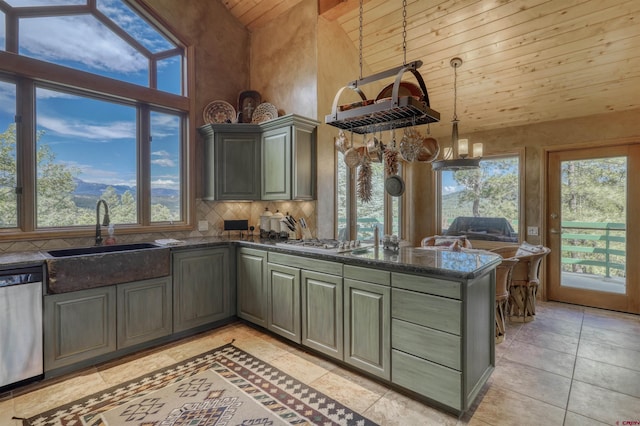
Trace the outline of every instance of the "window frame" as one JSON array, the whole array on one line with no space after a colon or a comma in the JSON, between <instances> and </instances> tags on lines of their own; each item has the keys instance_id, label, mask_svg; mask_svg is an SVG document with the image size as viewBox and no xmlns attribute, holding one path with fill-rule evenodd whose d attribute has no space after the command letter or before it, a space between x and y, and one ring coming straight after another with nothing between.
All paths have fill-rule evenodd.
<instances>
[{"instance_id":1,"label":"window frame","mask_svg":"<svg viewBox=\"0 0 640 426\"><path fill-rule=\"evenodd\" d=\"M166 25L145 5L123 0L134 12L139 14L160 33L179 47L175 49L151 55L156 59L162 59L177 53L182 56L182 78L183 96L155 90L155 80L154 66L150 66L149 88L17 54L17 15L9 14L12 8L2 11L12 19L7 19L6 51L0 50L0 76L6 81L16 84L16 149L18 196L17 209L18 227L0 229L0 239L21 240L39 238L88 236L94 233L96 225L42 228L36 228L36 145L35 90L36 85L81 96L132 105L137 109L137 182L138 223L119 226L119 233L136 233L192 230L195 219L195 169L190 164L195 155L194 140L196 132L194 114L196 101L191 94L195 93L194 48L181 41L175 34L169 32L170 26ZM180 180L182 220L175 222L151 222L150 188L151 162L151 145L142 141L149 141L151 132L150 115L152 111L176 114L181 117ZM78 13L100 14L95 8L95 2L88 1L90 5L60 6L67 11L74 10ZM20 8L30 16L51 14L52 6Z\"/></svg>"},{"instance_id":2,"label":"window frame","mask_svg":"<svg viewBox=\"0 0 640 426\"><path fill-rule=\"evenodd\" d=\"M353 168L346 167L346 175L345 179L348 184L346 191L346 224L347 224L345 236L346 240L352 240L357 234L357 168ZM384 189L384 196L383 200L384 208L384 227L381 231L383 235L389 235L393 234L393 212L391 206L392 196ZM338 162L342 160L337 150L334 153L335 168L334 166L334 186L335 190L334 205L334 215L335 219L334 230L334 235L336 239L339 235L338 196ZM403 239L404 235L404 220L405 196L397 197L399 216L398 233L398 238ZM404 167L399 163L398 175L404 179ZM384 176L385 180L388 176L385 169Z\"/></svg>"},{"instance_id":3,"label":"window frame","mask_svg":"<svg viewBox=\"0 0 640 426\"><path fill-rule=\"evenodd\" d=\"M519 176L518 191L518 224L517 228L518 234L518 243L524 241L526 236L525 232L526 230L525 221L526 217L525 212L525 181L523 177L525 172L525 151L523 147L512 151L499 152L491 153L482 157L483 160L494 160L502 158L518 157L518 172ZM436 174L435 185L436 200L435 204L437 207L435 214L436 226L436 235L442 235L443 231L442 226L442 174L439 170ZM507 243L501 241L481 240L469 239L473 242L480 246L495 247L503 246Z\"/></svg>"}]
</instances>

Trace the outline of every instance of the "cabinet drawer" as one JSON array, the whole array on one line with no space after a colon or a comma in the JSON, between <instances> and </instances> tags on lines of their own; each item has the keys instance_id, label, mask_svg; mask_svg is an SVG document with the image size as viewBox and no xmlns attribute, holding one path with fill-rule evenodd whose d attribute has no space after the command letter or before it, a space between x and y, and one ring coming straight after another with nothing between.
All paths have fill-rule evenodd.
<instances>
[{"instance_id":1,"label":"cabinet drawer","mask_svg":"<svg viewBox=\"0 0 640 426\"><path fill-rule=\"evenodd\" d=\"M455 336L447 333L410 323L396 319L392 319L393 348L434 362L458 370L461 368L460 356L461 341L459 336Z\"/></svg>"},{"instance_id":2,"label":"cabinet drawer","mask_svg":"<svg viewBox=\"0 0 640 426\"><path fill-rule=\"evenodd\" d=\"M298 256L294 256L286 254L273 252L268 252L268 262L317 272L342 276L343 270L343 265L339 263Z\"/></svg>"},{"instance_id":3,"label":"cabinet drawer","mask_svg":"<svg viewBox=\"0 0 640 426\"><path fill-rule=\"evenodd\" d=\"M392 382L454 409L461 410L461 373L448 368L399 351L394 349L392 352Z\"/></svg>"},{"instance_id":4,"label":"cabinet drawer","mask_svg":"<svg viewBox=\"0 0 640 426\"><path fill-rule=\"evenodd\" d=\"M399 288L451 298L457 299L461 299L461 285L459 282L455 281L444 280L436 278L416 275L411 275L393 272L392 275L392 286Z\"/></svg>"},{"instance_id":5,"label":"cabinet drawer","mask_svg":"<svg viewBox=\"0 0 640 426\"><path fill-rule=\"evenodd\" d=\"M378 270L369 268L360 267L349 265L344 265L344 278L348 278L361 281L383 285L390 285L390 273L387 271Z\"/></svg>"},{"instance_id":6,"label":"cabinet drawer","mask_svg":"<svg viewBox=\"0 0 640 426\"><path fill-rule=\"evenodd\" d=\"M392 291L392 317L457 335L461 334L461 302L456 300L393 288Z\"/></svg>"}]
</instances>

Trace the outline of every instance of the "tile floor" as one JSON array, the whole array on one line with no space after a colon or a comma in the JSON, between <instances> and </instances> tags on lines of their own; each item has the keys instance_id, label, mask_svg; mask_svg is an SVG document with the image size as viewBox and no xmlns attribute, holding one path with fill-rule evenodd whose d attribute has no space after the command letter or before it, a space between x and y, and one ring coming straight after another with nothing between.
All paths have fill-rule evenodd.
<instances>
[{"instance_id":1,"label":"tile floor","mask_svg":"<svg viewBox=\"0 0 640 426\"><path fill-rule=\"evenodd\" d=\"M109 387L117 383L193 356L234 340L237 346L307 383L382 425L567 425L638 424L640 420L640 316L624 314L558 303L539 303L536 321L525 324L509 323L506 341L496 346L496 368L473 408L460 419L415 401L384 386L288 345L277 339L240 323L232 324L216 330L41 384L31 385L0 397L0 426L20 426L20 421L10 419L14 416L26 417Z\"/></svg>"}]
</instances>

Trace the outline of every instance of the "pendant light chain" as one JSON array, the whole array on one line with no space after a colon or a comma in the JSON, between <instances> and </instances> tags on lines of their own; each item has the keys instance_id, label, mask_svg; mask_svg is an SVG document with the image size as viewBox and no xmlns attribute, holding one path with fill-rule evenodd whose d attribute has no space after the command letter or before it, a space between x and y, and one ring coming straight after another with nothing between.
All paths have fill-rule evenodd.
<instances>
[{"instance_id":1,"label":"pendant light chain","mask_svg":"<svg viewBox=\"0 0 640 426\"><path fill-rule=\"evenodd\" d=\"M359 78L362 79L363 77L363 0L360 0L359 7L359 65L360 73Z\"/></svg>"},{"instance_id":2,"label":"pendant light chain","mask_svg":"<svg viewBox=\"0 0 640 426\"><path fill-rule=\"evenodd\" d=\"M407 35L406 28L407 24L406 19L406 0L403 0L403 34L402 32L403 42L402 46L403 52L403 65L406 65L406 33Z\"/></svg>"}]
</instances>

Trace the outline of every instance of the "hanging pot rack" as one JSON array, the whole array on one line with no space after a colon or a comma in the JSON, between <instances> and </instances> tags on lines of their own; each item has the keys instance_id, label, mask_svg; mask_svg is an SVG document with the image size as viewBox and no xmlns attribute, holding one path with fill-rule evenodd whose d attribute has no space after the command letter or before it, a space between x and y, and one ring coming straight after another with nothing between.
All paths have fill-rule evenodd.
<instances>
[{"instance_id":1,"label":"hanging pot rack","mask_svg":"<svg viewBox=\"0 0 640 426\"><path fill-rule=\"evenodd\" d=\"M417 69L422 65L422 61L418 60L413 62L350 82L336 93L332 108L332 113L325 116L325 123L341 129L356 133L363 134L431 123L440 121L440 113L430 108L428 94L423 78ZM395 75L391 98L377 101L374 103L366 104L368 100L360 86L384 79ZM406 71L412 73L417 81L422 92L422 96L418 100L413 96L399 96L401 80ZM363 105L339 112L339 101L341 94L347 89L353 90L361 97Z\"/></svg>"}]
</instances>

